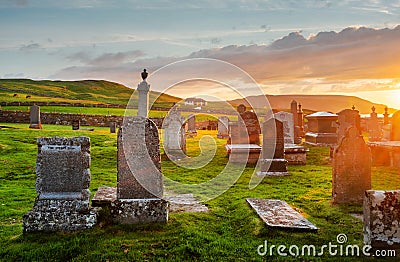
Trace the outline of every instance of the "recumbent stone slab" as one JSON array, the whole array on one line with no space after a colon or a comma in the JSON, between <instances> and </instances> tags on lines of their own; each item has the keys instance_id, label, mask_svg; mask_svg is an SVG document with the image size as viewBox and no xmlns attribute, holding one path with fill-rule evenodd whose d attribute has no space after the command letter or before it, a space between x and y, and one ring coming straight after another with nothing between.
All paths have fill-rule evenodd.
<instances>
[{"instance_id":1,"label":"recumbent stone slab","mask_svg":"<svg viewBox=\"0 0 400 262\"><path fill-rule=\"evenodd\" d=\"M319 230L316 226L310 222L286 203L285 201L279 200L260 199L254 198L247 198L246 200L250 205L257 213L261 219L265 222L267 226L274 227L290 229L308 230L312 231Z\"/></svg>"}]
</instances>

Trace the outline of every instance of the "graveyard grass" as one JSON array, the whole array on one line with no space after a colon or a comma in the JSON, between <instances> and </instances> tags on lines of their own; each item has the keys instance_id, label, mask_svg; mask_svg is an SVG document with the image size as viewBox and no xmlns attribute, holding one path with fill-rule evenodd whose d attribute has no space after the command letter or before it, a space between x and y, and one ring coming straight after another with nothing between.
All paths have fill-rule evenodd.
<instances>
[{"instance_id":1,"label":"graveyard grass","mask_svg":"<svg viewBox=\"0 0 400 262\"><path fill-rule=\"evenodd\" d=\"M90 230L69 233L46 233L22 234L22 215L32 208L35 196L35 166L37 150L36 138L42 136L89 136L91 140L91 166L92 180L89 188L93 195L100 186L116 186L116 134L110 134L109 129L96 127L94 132L84 131L72 131L70 126L58 126L44 125L42 130L29 130L26 124L0 124L0 170L0 260L9 261L89 261L186 260L264 260L257 253L257 247L267 240L269 245L314 245L318 248L330 242L336 244L336 236L340 233L345 233L348 238L348 244L356 244L362 247L362 221L352 217L351 213L362 214L362 208L355 206L334 206L330 205L331 195L331 167L328 162L329 148L311 146L306 166L289 166L290 177L265 178L253 191L248 188L249 181L254 169L248 166L242 175L234 185L222 195L206 203L209 209L209 213L188 213L170 214L168 224L123 226L117 225L108 225L106 219ZM267 228L245 201L247 197L285 200L290 205L294 207L319 228L317 233L301 232ZM163 156L162 169L165 176L174 180L192 184L206 181L215 176L224 168L227 162L224 146L225 140L215 138L217 131L200 131L197 137L187 139L188 154L193 157L199 154L198 140L201 135L210 135L216 139L217 149L216 157L206 166L200 169L187 170L177 166ZM374 168L372 170L372 179L373 189L396 189L400 182L399 169L384 167ZM284 261L293 260L307 261L312 260L353 261L355 257L330 257L326 251L324 257L273 257L272 259Z\"/></svg>"}]
</instances>

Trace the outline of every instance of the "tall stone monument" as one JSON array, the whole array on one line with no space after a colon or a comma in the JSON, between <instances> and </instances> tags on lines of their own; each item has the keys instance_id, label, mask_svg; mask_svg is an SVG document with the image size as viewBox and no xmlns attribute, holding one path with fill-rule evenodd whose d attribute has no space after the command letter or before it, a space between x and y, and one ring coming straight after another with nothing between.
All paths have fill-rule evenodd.
<instances>
[{"instance_id":1,"label":"tall stone monument","mask_svg":"<svg viewBox=\"0 0 400 262\"><path fill-rule=\"evenodd\" d=\"M139 93L138 104L138 111L137 115L143 117L147 118L148 117L149 105L149 96L150 86L146 81L148 74L145 68L144 70L141 74L143 81L138 85L137 89Z\"/></svg>"},{"instance_id":2,"label":"tall stone monument","mask_svg":"<svg viewBox=\"0 0 400 262\"><path fill-rule=\"evenodd\" d=\"M263 127L262 130L263 134L262 157L261 162L260 169L257 173L258 176L286 176L290 175L287 171L287 161L284 155L284 131L283 133L284 126L282 122L274 118L270 118L270 119L263 123ZM274 149L273 158L271 158L271 153Z\"/></svg>"},{"instance_id":3,"label":"tall stone monument","mask_svg":"<svg viewBox=\"0 0 400 262\"><path fill-rule=\"evenodd\" d=\"M36 105L34 105L30 107L30 124L29 128L38 129L42 129L42 127L40 115L40 107Z\"/></svg>"},{"instance_id":4,"label":"tall stone monument","mask_svg":"<svg viewBox=\"0 0 400 262\"><path fill-rule=\"evenodd\" d=\"M338 145L334 150L333 155L332 182L332 195L334 203L345 203L362 204L363 200L364 192L371 189L371 155L370 150L364 141L363 137L359 134L359 130L355 127L351 125L348 129Z\"/></svg>"},{"instance_id":5,"label":"tall stone monument","mask_svg":"<svg viewBox=\"0 0 400 262\"><path fill-rule=\"evenodd\" d=\"M301 139L304 135L304 118L303 120L304 115L303 113L302 106L300 103L298 106L297 118L299 130L298 137L299 135L299 141L301 144ZM295 142L296 144L296 141Z\"/></svg>"},{"instance_id":6,"label":"tall stone monument","mask_svg":"<svg viewBox=\"0 0 400 262\"><path fill-rule=\"evenodd\" d=\"M163 191L163 183L161 169L161 162L159 144L158 130L155 124L151 120L138 116L136 117L126 117L123 125L118 132L118 139L117 143L118 149L118 160L117 167L118 171L117 178L117 199L111 203L110 209L114 222L125 224L129 224L155 222L166 222L168 219L168 202L162 199Z\"/></svg>"},{"instance_id":7,"label":"tall stone monument","mask_svg":"<svg viewBox=\"0 0 400 262\"><path fill-rule=\"evenodd\" d=\"M38 147L38 152L36 166L37 177L36 182L36 186L37 196L32 210L23 215L23 232L48 231L71 231L90 228L97 222L98 210L90 207L89 201L90 195L89 187L90 181L90 141L88 137L78 137L70 138L56 137L44 138L37 139Z\"/></svg>"}]
</instances>

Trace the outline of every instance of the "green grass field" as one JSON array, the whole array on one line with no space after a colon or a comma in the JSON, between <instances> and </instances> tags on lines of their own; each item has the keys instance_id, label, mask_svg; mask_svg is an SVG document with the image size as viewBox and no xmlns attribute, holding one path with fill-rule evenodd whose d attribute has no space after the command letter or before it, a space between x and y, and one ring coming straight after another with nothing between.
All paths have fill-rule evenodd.
<instances>
[{"instance_id":1,"label":"green grass field","mask_svg":"<svg viewBox=\"0 0 400 262\"><path fill-rule=\"evenodd\" d=\"M0 261L7 261L202 261L218 260L223 261L261 261L266 259L285 261L291 260L304 261L354 261L355 257L331 257L326 254L322 257L262 257L257 254L257 247L267 240L270 245L313 245L320 247L330 242L335 243L337 234L344 233L348 236L348 243L362 246L362 221L351 216L350 213L362 213L362 206L334 206L330 205L331 195L331 167L327 160L329 148L310 147L307 166L289 166L290 177L265 178L253 191L247 186L255 168L247 167L236 183L220 196L205 203L210 211L206 213L188 213L170 214L168 224L124 226L120 225L106 226L99 225L89 230L70 233L48 233L22 234L22 215L32 208L35 197L35 166L37 150L36 138L42 136L89 136L91 140L91 170L92 178L90 189L93 195L100 186L116 186L116 134L110 134L108 128L95 127L95 131L72 131L70 126L56 126L44 125L42 130L29 130L26 124L2 124L0 134ZM309 233L267 228L245 201L247 197L252 197L284 200L298 210L320 229L317 233ZM216 139L216 131L200 131L197 137L187 139L188 154L195 158L199 153L198 143L201 136L209 135L214 137L217 146L215 158L207 165L198 169L185 169L162 157L162 169L165 176L176 181L192 184L206 181L218 175L227 163L224 146L225 140ZM397 189L400 181L399 168L373 167L372 172L373 189ZM210 145L203 149L208 152Z\"/></svg>"}]
</instances>

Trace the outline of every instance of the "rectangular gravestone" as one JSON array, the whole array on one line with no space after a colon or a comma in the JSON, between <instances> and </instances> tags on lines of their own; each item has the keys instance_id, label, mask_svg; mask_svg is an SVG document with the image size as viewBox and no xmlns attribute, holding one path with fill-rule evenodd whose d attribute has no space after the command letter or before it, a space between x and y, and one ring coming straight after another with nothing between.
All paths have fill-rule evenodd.
<instances>
[{"instance_id":1,"label":"rectangular gravestone","mask_svg":"<svg viewBox=\"0 0 400 262\"><path fill-rule=\"evenodd\" d=\"M290 175L287 171L287 161L284 156L284 146L283 123L275 118L272 118L267 121L263 123L263 134L262 157L260 167L260 171L256 172L258 176L286 176Z\"/></svg>"},{"instance_id":2,"label":"rectangular gravestone","mask_svg":"<svg viewBox=\"0 0 400 262\"><path fill-rule=\"evenodd\" d=\"M400 109L399 111L394 112L391 118L391 123L390 140L393 141L400 141Z\"/></svg>"},{"instance_id":3,"label":"rectangular gravestone","mask_svg":"<svg viewBox=\"0 0 400 262\"><path fill-rule=\"evenodd\" d=\"M176 159L182 159L186 158L186 139L184 127L184 119L181 115L179 111L175 110L171 110L165 118L163 123L164 135L164 152L167 154L168 158L175 160Z\"/></svg>"},{"instance_id":4,"label":"rectangular gravestone","mask_svg":"<svg viewBox=\"0 0 400 262\"><path fill-rule=\"evenodd\" d=\"M217 138L225 139L229 138L229 118L226 116L222 116L218 117L218 131Z\"/></svg>"},{"instance_id":5,"label":"rectangular gravestone","mask_svg":"<svg viewBox=\"0 0 400 262\"><path fill-rule=\"evenodd\" d=\"M161 169L161 162L159 144L158 130L155 124L151 120L139 116L135 117L125 117L124 124L118 131L118 139L117 143L118 149L118 161L117 166L118 170L117 179L117 200L111 203L111 214L115 222L123 224L128 224L154 222L166 222L168 219L168 203L161 198L163 194L163 183Z\"/></svg>"},{"instance_id":6,"label":"rectangular gravestone","mask_svg":"<svg viewBox=\"0 0 400 262\"><path fill-rule=\"evenodd\" d=\"M40 115L40 107L36 105L34 105L30 107L30 124L29 128L38 129L42 129L42 127Z\"/></svg>"},{"instance_id":7,"label":"rectangular gravestone","mask_svg":"<svg viewBox=\"0 0 400 262\"><path fill-rule=\"evenodd\" d=\"M72 122L72 130L79 130L80 128L80 120L78 119L73 119Z\"/></svg>"},{"instance_id":8,"label":"rectangular gravestone","mask_svg":"<svg viewBox=\"0 0 400 262\"><path fill-rule=\"evenodd\" d=\"M381 191L369 190L365 192L364 201L364 244L372 246L373 249L386 250L396 250L398 254L400 250L400 190L388 191Z\"/></svg>"},{"instance_id":9,"label":"rectangular gravestone","mask_svg":"<svg viewBox=\"0 0 400 262\"><path fill-rule=\"evenodd\" d=\"M370 117L368 120L367 125L369 136L369 141L371 142L380 141L382 137L382 132L378 117L377 113L375 111L375 107L372 107L372 112L370 113Z\"/></svg>"},{"instance_id":10,"label":"rectangular gravestone","mask_svg":"<svg viewBox=\"0 0 400 262\"><path fill-rule=\"evenodd\" d=\"M274 114L274 118L282 122L283 124L284 143L293 145L294 143L294 125L293 114L281 111Z\"/></svg>"},{"instance_id":11,"label":"rectangular gravestone","mask_svg":"<svg viewBox=\"0 0 400 262\"><path fill-rule=\"evenodd\" d=\"M310 222L286 203L285 201L279 200L260 199L254 198L247 198L246 200L250 205L257 213L261 219L265 222L267 226L280 228L287 229L293 229L315 231L319 229L316 226Z\"/></svg>"},{"instance_id":12,"label":"rectangular gravestone","mask_svg":"<svg viewBox=\"0 0 400 262\"><path fill-rule=\"evenodd\" d=\"M111 122L109 123L110 129L110 133L116 133L116 122Z\"/></svg>"},{"instance_id":13,"label":"rectangular gravestone","mask_svg":"<svg viewBox=\"0 0 400 262\"><path fill-rule=\"evenodd\" d=\"M188 133L190 133L192 135L197 134L196 127L196 119L195 115L191 114L188 117L187 123L188 125Z\"/></svg>"},{"instance_id":14,"label":"rectangular gravestone","mask_svg":"<svg viewBox=\"0 0 400 262\"><path fill-rule=\"evenodd\" d=\"M359 134L359 130L355 127L350 127L340 141L339 145L335 148L333 153L332 184L332 197L334 203L344 203L363 204L364 191L371 189L371 155L370 150L364 141L363 137Z\"/></svg>"},{"instance_id":15,"label":"rectangular gravestone","mask_svg":"<svg viewBox=\"0 0 400 262\"><path fill-rule=\"evenodd\" d=\"M98 210L94 209L89 206L89 201L90 193L89 189L90 179L90 141L88 137L76 137L72 138L53 137L49 138L38 138L38 153L36 167L37 176L36 185L37 196L32 210L25 214L23 218L23 232L46 231L70 231L90 228L96 223Z\"/></svg>"}]
</instances>

